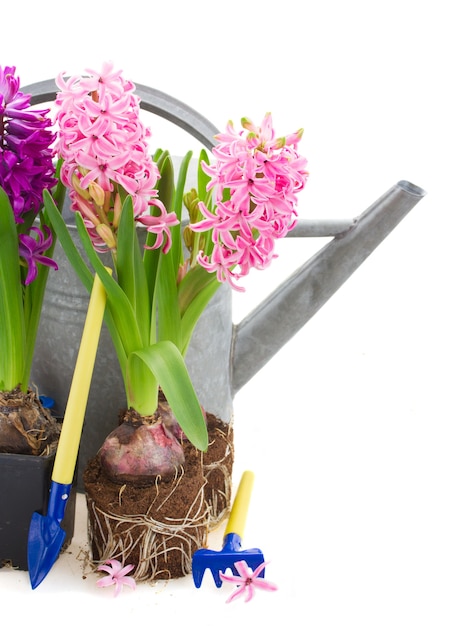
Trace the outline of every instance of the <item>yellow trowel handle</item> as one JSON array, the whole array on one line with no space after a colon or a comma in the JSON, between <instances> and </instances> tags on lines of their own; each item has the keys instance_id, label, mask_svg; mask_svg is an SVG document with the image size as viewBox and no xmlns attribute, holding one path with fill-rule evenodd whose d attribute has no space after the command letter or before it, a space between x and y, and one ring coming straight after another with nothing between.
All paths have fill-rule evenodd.
<instances>
[{"instance_id":1,"label":"yellow trowel handle","mask_svg":"<svg viewBox=\"0 0 455 626\"><path fill-rule=\"evenodd\" d=\"M234 501L232 506L231 511L225 532L225 536L231 533L235 533L242 539L245 526L254 480L254 472L247 470L242 475Z\"/></svg>"},{"instance_id":2,"label":"yellow trowel handle","mask_svg":"<svg viewBox=\"0 0 455 626\"><path fill-rule=\"evenodd\" d=\"M68 484L72 483L76 464L85 413L103 318L106 300L106 293L99 277L95 275L79 349L58 444L52 476L52 480L57 483Z\"/></svg>"}]
</instances>

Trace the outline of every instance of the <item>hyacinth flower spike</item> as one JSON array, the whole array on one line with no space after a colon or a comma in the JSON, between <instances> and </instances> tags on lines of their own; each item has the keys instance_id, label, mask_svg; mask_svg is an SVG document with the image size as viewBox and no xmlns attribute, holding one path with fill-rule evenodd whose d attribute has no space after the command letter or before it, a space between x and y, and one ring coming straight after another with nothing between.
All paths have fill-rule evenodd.
<instances>
[{"instance_id":1,"label":"hyacinth flower spike","mask_svg":"<svg viewBox=\"0 0 455 626\"><path fill-rule=\"evenodd\" d=\"M63 201L63 186L56 187L57 181L51 146L56 136L51 130L52 121L48 115L49 109L39 110L31 106L31 95L20 92L20 81L14 66L0 66L0 274L3 278L0 282L0 344L2 348L0 358L0 392L8 392L20 385L23 391L27 390L41 310L42 300L49 268L58 269L52 256L55 239L42 211L44 190L52 191L54 199L60 208Z\"/></svg>"}]
</instances>

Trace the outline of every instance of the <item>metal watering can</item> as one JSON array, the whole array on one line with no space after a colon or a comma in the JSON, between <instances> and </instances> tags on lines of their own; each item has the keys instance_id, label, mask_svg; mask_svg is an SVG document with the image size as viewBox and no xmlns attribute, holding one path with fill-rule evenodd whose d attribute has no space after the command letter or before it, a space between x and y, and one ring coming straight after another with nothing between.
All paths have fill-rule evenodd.
<instances>
[{"instance_id":1,"label":"metal watering can","mask_svg":"<svg viewBox=\"0 0 455 626\"><path fill-rule=\"evenodd\" d=\"M289 237L331 237L328 243L299 268L254 310L238 324L233 324L231 292L227 285L221 286L204 312L196 328L187 355L187 364L202 405L227 423L232 418L234 395L298 332L422 198L425 191L408 181L399 181L359 216L344 220L300 220ZM54 258L59 266L59 271L50 273L38 336L31 380L37 387L39 393L54 398L56 412L63 415L72 377L89 298L57 242ZM79 470L83 470L88 459L95 455L107 434L118 425L118 414L125 406L125 393L116 355L107 330L103 328L93 375L79 457ZM218 129L205 118L187 105L164 93L136 83L136 93L141 99L141 108L175 124L189 133L211 151ZM25 93L31 93L33 105L55 100L55 83L53 79L35 83L23 88ZM77 232L74 226L74 241L78 244Z\"/></svg>"}]
</instances>

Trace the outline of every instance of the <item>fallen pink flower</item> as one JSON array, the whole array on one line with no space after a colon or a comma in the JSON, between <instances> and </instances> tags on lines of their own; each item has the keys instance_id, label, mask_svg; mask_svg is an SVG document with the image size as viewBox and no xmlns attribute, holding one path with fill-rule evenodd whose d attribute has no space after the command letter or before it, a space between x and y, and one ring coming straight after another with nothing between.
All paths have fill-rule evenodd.
<instances>
[{"instance_id":1,"label":"fallen pink flower","mask_svg":"<svg viewBox=\"0 0 455 626\"><path fill-rule=\"evenodd\" d=\"M125 584L135 590L136 584L135 579L127 575L134 569L134 565L129 565L123 566L118 560L110 559L105 564L101 565L96 569L99 571L103 571L107 573L107 575L96 583L98 587L105 587L115 585L114 597L118 596Z\"/></svg>"},{"instance_id":2,"label":"fallen pink flower","mask_svg":"<svg viewBox=\"0 0 455 626\"><path fill-rule=\"evenodd\" d=\"M226 582L231 582L237 585L237 589L230 595L226 601L228 603L246 593L245 602L250 601L253 597L256 588L268 591L274 591L279 588L273 583L264 580L260 575L268 563L262 563L252 572L245 561L239 561L233 564L240 575L228 575L220 572L221 579Z\"/></svg>"}]
</instances>

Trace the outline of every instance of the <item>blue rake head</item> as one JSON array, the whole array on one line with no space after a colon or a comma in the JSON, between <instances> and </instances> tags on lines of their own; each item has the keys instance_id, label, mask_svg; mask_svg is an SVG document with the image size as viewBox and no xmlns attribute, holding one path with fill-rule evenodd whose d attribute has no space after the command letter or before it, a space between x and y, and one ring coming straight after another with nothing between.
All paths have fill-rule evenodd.
<instances>
[{"instance_id":1,"label":"blue rake head","mask_svg":"<svg viewBox=\"0 0 455 626\"><path fill-rule=\"evenodd\" d=\"M256 548L243 550L241 548L241 540L239 535L235 533L230 533L225 536L222 549L218 551L207 549L199 549L193 554L192 563L192 572L194 584L197 588L201 587L202 582L205 571L208 567L212 573L216 587L222 587L222 581L220 577L220 572L224 573L226 569L230 569L234 575L239 575L234 564L239 561L245 561L250 568L254 570L265 561L262 551ZM264 577L265 573L265 567L258 576Z\"/></svg>"}]
</instances>

